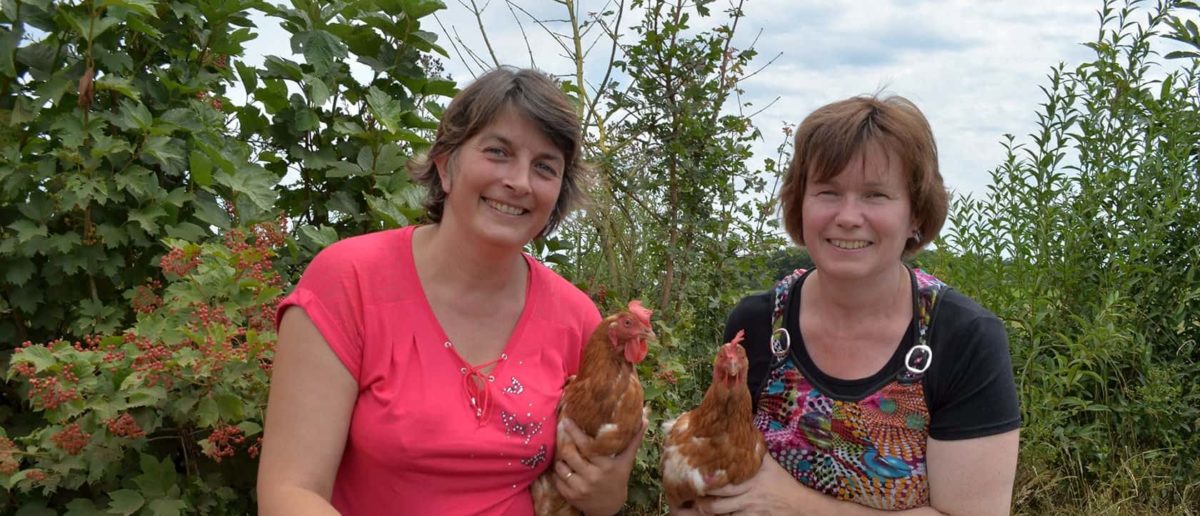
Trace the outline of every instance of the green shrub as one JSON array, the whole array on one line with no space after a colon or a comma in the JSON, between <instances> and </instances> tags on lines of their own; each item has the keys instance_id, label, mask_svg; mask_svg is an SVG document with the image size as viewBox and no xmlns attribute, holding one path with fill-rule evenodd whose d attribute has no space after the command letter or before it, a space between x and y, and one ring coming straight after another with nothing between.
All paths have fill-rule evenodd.
<instances>
[{"instance_id":1,"label":"green shrub","mask_svg":"<svg viewBox=\"0 0 1200 516\"><path fill-rule=\"evenodd\" d=\"M1109 507L1134 500L1143 509L1171 510L1200 504L1197 475L1200 470L1200 397L1193 380L1200 374L1200 284L1194 264L1200 262L1200 111L1198 97L1200 53L1180 50L1160 59L1156 51L1168 37L1200 49L1200 35L1187 13L1200 11L1192 2L1162 2L1142 10L1135 2L1107 2L1101 11L1102 29L1093 43L1096 59L1069 69L1061 66L1052 72L1030 145L1006 138L1007 160L992 172L992 185L984 198L957 197L935 272L997 312L1008 324L1024 419L1016 508L1033 513L1057 512L1064 500L1087 500L1078 507Z\"/></svg>"},{"instance_id":2,"label":"green shrub","mask_svg":"<svg viewBox=\"0 0 1200 516\"><path fill-rule=\"evenodd\" d=\"M91 336L80 342L26 343L14 353L7 377L18 382L22 397L43 419L0 442L0 478L20 502L72 508L75 515L110 511L128 515L144 507L147 514L195 513L218 514L252 512L256 462L274 343L274 310L284 286L273 262L284 241L284 228L278 223L261 223L246 230L230 229L222 243L195 244L168 239L171 249L160 262L168 283L160 287L157 282L139 287L131 303L137 314L135 325L119 333Z\"/></svg>"}]
</instances>

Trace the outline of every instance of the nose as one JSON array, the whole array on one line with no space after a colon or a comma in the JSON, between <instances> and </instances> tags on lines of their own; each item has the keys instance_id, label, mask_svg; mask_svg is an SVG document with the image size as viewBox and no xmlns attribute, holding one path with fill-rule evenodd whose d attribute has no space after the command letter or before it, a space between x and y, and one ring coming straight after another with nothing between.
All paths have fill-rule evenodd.
<instances>
[{"instance_id":1,"label":"nose","mask_svg":"<svg viewBox=\"0 0 1200 516\"><path fill-rule=\"evenodd\" d=\"M837 225L844 227L856 227L862 224L863 218L863 208L860 202L853 196L846 195L842 198L838 205L834 220Z\"/></svg>"},{"instance_id":2,"label":"nose","mask_svg":"<svg viewBox=\"0 0 1200 516\"><path fill-rule=\"evenodd\" d=\"M512 166L504 178L504 184L506 188L519 195L525 195L531 191L531 177L534 172L531 164L518 165Z\"/></svg>"}]
</instances>

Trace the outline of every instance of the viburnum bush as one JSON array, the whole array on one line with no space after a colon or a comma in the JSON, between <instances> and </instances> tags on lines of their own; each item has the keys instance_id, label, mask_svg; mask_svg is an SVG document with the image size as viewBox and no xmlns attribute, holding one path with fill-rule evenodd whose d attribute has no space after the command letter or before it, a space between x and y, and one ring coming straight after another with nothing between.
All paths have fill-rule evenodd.
<instances>
[{"instance_id":1,"label":"viburnum bush","mask_svg":"<svg viewBox=\"0 0 1200 516\"><path fill-rule=\"evenodd\" d=\"M9 491L9 500L0 499L0 512L41 507L68 508L71 514L242 514L253 511L252 493L274 344L273 313L284 286L273 261L285 243L286 223L282 220L227 231L222 242L198 244L166 239L170 251L159 261L166 284L153 280L135 290L129 300L137 313L136 324L116 334L90 336L79 342L60 340L42 344L26 342L13 354L7 380L17 383L25 404L42 419L24 435L0 435L0 480Z\"/></svg>"}]
</instances>

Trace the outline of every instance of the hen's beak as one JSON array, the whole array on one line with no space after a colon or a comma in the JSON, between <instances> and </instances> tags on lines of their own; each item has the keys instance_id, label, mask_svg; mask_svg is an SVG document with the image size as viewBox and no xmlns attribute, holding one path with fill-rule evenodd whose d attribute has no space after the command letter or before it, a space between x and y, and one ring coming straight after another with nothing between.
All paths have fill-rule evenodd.
<instances>
[{"instance_id":1,"label":"hen's beak","mask_svg":"<svg viewBox=\"0 0 1200 516\"><path fill-rule=\"evenodd\" d=\"M736 377L740 374L741 370L740 364L736 361L732 361L728 364L727 371L728 375L732 377Z\"/></svg>"}]
</instances>

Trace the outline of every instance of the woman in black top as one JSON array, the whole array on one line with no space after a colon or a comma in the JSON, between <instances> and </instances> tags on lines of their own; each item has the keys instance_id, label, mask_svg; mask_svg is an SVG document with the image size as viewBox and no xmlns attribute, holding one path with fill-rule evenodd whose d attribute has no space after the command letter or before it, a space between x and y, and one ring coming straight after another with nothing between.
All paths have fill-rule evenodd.
<instances>
[{"instance_id":1,"label":"woman in black top","mask_svg":"<svg viewBox=\"0 0 1200 516\"><path fill-rule=\"evenodd\" d=\"M756 406L755 423L766 438L769 452L758 474L746 483L717 490L697 507L707 513L866 514L901 510L913 514L1008 514L1017 460L1020 417L1004 325L997 317L933 277L902 263L937 237L945 219L948 199L937 164L936 147L927 121L918 108L902 97L856 97L824 106L806 118L796 131L794 157L780 194L785 227L795 242L807 249L816 267L792 273L769 292L744 298L731 313L725 332L726 341L742 329L751 363L750 386Z\"/></svg>"}]
</instances>

